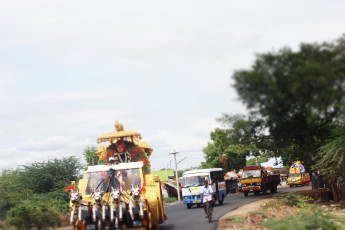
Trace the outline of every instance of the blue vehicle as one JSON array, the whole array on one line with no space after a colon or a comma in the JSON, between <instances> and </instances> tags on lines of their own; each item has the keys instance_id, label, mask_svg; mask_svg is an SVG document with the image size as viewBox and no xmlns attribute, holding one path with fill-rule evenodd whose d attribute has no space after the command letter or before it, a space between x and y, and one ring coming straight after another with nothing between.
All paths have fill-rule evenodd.
<instances>
[{"instance_id":1,"label":"blue vehicle","mask_svg":"<svg viewBox=\"0 0 345 230\"><path fill-rule=\"evenodd\" d=\"M210 169L202 169L187 171L183 173L182 178L182 192L183 202L187 207L189 209L194 205L200 206L202 203L201 195L200 193L201 189L204 185L206 177L208 181L210 186L212 186L214 199L221 205L223 202L227 194L226 191L226 185L224 179L224 171L220 168L212 168Z\"/></svg>"}]
</instances>

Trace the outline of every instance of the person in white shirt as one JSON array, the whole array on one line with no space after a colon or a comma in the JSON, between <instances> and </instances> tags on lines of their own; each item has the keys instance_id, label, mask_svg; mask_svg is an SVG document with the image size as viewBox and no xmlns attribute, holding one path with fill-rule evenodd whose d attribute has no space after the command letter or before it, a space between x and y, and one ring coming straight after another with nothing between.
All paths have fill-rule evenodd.
<instances>
[{"instance_id":1,"label":"person in white shirt","mask_svg":"<svg viewBox=\"0 0 345 230\"><path fill-rule=\"evenodd\" d=\"M203 201L204 204L208 201L211 206L213 212L213 193L212 186L209 186L208 183L208 178L205 178L204 187L202 187L201 192L201 197ZM206 215L205 219L206 218L208 218L207 210L206 209L206 205L204 205L204 208Z\"/></svg>"}]
</instances>

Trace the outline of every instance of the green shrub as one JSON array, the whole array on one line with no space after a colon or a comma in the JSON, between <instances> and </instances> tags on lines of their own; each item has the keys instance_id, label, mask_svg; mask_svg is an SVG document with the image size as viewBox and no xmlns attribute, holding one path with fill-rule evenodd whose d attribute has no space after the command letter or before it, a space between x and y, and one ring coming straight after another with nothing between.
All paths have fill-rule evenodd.
<instances>
[{"instance_id":1,"label":"green shrub","mask_svg":"<svg viewBox=\"0 0 345 230\"><path fill-rule=\"evenodd\" d=\"M255 215L260 216L264 218L267 218L268 217L266 213L263 211L250 211L249 214L251 215Z\"/></svg>"},{"instance_id":2,"label":"green shrub","mask_svg":"<svg viewBox=\"0 0 345 230\"><path fill-rule=\"evenodd\" d=\"M263 210L273 209L277 210L281 210L281 205L275 201L269 201L269 202L262 204L261 207Z\"/></svg>"},{"instance_id":3,"label":"green shrub","mask_svg":"<svg viewBox=\"0 0 345 230\"><path fill-rule=\"evenodd\" d=\"M15 207L23 201L28 200L32 203L36 203L43 200L54 206L58 210L65 214L68 211L69 193L64 192L64 188L70 185L70 181L77 181L81 165L79 161L76 157L68 157L66 158L49 160L44 162L36 162L32 164L28 164L20 167L15 170L2 170L0 173L0 187L2 190L2 196L0 196L0 220L4 220L11 209L16 210Z\"/></svg>"},{"instance_id":4,"label":"green shrub","mask_svg":"<svg viewBox=\"0 0 345 230\"><path fill-rule=\"evenodd\" d=\"M45 200L37 202L36 200L26 200L16 205L10 209L7 215L6 220L7 224L13 226L17 227L19 229L30 229L34 227L40 229L47 227L56 226L61 222L59 218L59 211L54 206L52 202Z\"/></svg>"},{"instance_id":5,"label":"green shrub","mask_svg":"<svg viewBox=\"0 0 345 230\"><path fill-rule=\"evenodd\" d=\"M313 230L318 229L337 230L343 229L343 226L340 225L341 219L327 212L322 209L314 209L314 211L307 210L303 210L298 213L299 214L287 216L281 219L274 219L263 222L260 225L263 227L273 230Z\"/></svg>"},{"instance_id":6,"label":"green shrub","mask_svg":"<svg viewBox=\"0 0 345 230\"><path fill-rule=\"evenodd\" d=\"M175 197L164 197L163 200L165 203L169 203L177 201L177 198Z\"/></svg>"},{"instance_id":7,"label":"green shrub","mask_svg":"<svg viewBox=\"0 0 345 230\"><path fill-rule=\"evenodd\" d=\"M244 221L244 217L239 215L235 215L233 216L228 217L227 216L226 221L233 222L243 222Z\"/></svg>"},{"instance_id":8,"label":"green shrub","mask_svg":"<svg viewBox=\"0 0 345 230\"><path fill-rule=\"evenodd\" d=\"M291 192L281 197L281 200L285 203L291 206L295 206L299 208L307 206L313 199L307 196L296 194L295 192Z\"/></svg>"}]
</instances>

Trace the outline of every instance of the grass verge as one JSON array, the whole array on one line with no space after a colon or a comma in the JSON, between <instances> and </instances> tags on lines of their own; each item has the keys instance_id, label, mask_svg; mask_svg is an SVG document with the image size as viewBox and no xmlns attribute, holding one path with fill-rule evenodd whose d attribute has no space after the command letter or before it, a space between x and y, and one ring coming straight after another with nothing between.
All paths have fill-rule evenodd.
<instances>
[{"instance_id":1,"label":"grass verge","mask_svg":"<svg viewBox=\"0 0 345 230\"><path fill-rule=\"evenodd\" d=\"M177 198L173 197L164 197L163 200L165 203L171 203L177 201Z\"/></svg>"}]
</instances>

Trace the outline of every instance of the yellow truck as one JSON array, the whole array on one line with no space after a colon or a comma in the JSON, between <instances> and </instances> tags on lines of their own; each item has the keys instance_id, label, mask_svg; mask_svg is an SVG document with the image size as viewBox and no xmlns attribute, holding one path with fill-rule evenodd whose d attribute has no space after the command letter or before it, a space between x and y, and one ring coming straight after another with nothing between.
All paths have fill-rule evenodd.
<instances>
[{"instance_id":1,"label":"yellow truck","mask_svg":"<svg viewBox=\"0 0 345 230\"><path fill-rule=\"evenodd\" d=\"M287 182L290 187L301 185L301 186L305 185L309 185L311 181L310 182L310 178L309 173L306 173L305 170L304 166L301 164L304 162L300 161L296 161L290 166L288 180Z\"/></svg>"},{"instance_id":2,"label":"yellow truck","mask_svg":"<svg viewBox=\"0 0 345 230\"><path fill-rule=\"evenodd\" d=\"M98 153L101 164L99 165L89 166L77 184L72 180L71 186L65 189L71 191L70 211L71 210L70 222L74 229L146 229L159 228L159 224L163 223L167 218L165 214L160 180L157 176L153 176L149 171L150 167L148 158L153 150L144 142L140 142L140 133L132 131L124 131L121 124L122 128L116 132L105 134L98 138L98 142L110 141L109 145L101 147ZM131 161L120 162L116 163L113 156L118 153L115 144L118 140L124 142L126 146L125 151Z\"/></svg>"}]
</instances>

